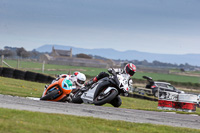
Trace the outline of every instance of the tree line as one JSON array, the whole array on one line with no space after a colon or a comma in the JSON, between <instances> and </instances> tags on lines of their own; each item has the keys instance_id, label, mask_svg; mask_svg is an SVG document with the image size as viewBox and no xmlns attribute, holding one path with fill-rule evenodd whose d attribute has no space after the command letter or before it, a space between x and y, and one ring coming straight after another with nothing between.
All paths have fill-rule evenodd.
<instances>
[{"instance_id":1,"label":"tree line","mask_svg":"<svg viewBox=\"0 0 200 133\"><path fill-rule=\"evenodd\" d=\"M40 57L39 56L41 55L41 53L35 50L29 51L28 51L24 48L23 47L19 48L15 47L11 47L5 46L3 50L2 48L0 51L0 56L4 55L4 57L9 58L32 58L36 59Z\"/></svg>"}]
</instances>

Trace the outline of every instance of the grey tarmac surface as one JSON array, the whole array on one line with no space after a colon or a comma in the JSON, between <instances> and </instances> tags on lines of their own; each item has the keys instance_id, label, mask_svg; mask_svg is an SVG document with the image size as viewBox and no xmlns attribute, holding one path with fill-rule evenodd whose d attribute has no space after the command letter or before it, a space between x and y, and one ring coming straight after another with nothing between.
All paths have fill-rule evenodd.
<instances>
[{"instance_id":1,"label":"grey tarmac surface","mask_svg":"<svg viewBox=\"0 0 200 133\"><path fill-rule=\"evenodd\" d=\"M112 120L119 120L131 122L142 123L147 123L165 125L180 127L185 127L189 128L200 129L200 116L192 115L181 114L171 113L161 112L147 111L130 109L126 109L110 107L94 106L95 105L79 104L65 103L57 102L43 101L33 100L21 97L5 95L0 95L0 107L5 108L31 111L38 112L53 113L64 114L80 116L88 116Z\"/></svg>"}]
</instances>

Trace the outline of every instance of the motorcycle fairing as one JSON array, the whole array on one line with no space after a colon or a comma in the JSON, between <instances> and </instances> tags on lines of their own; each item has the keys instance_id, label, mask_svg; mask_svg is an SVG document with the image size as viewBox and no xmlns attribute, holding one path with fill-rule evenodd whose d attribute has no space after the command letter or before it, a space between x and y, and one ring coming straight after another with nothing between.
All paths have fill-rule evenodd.
<instances>
[{"instance_id":1,"label":"motorcycle fairing","mask_svg":"<svg viewBox=\"0 0 200 133\"><path fill-rule=\"evenodd\" d=\"M59 94L55 96L55 99L51 100L48 101L59 101L63 99L65 97L66 97L67 94L71 93L72 89L71 87L71 89L67 89L67 87L65 86L67 82L64 82L65 78L63 78L59 79L60 80L53 82L55 83L50 84L48 88L46 89L43 95L43 96L46 95L47 91L50 89L54 88L58 90ZM63 88L64 87L66 88Z\"/></svg>"},{"instance_id":2,"label":"motorcycle fairing","mask_svg":"<svg viewBox=\"0 0 200 133\"><path fill-rule=\"evenodd\" d=\"M92 104L93 102L94 94L98 85L96 85L96 86L83 93L81 96L81 98L85 104L86 103Z\"/></svg>"},{"instance_id":3,"label":"motorcycle fairing","mask_svg":"<svg viewBox=\"0 0 200 133\"><path fill-rule=\"evenodd\" d=\"M62 83L62 88L67 90L71 90L72 88L72 82L66 78L65 78Z\"/></svg>"},{"instance_id":4,"label":"motorcycle fairing","mask_svg":"<svg viewBox=\"0 0 200 133\"><path fill-rule=\"evenodd\" d=\"M109 87L104 91L104 95L105 94L111 91L112 90L116 90L118 93L118 90L114 87Z\"/></svg>"},{"instance_id":5,"label":"motorcycle fairing","mask_svg":"<svg viewBox=\"0 0 200 133\"><path fill-rule=\"evenodd\" d=\"M115 89L118 93L118 90L114 87L110 87L108 86L112 83L109 82L109 77L108 79L107 77L103 79L98 81L98 83L93 86L92 87L92 88L87 91L83 93L81 97L84 103L94 104L93 103L94 98L99 94L99 93L102 89L106 89L104 92L105 94L109 92L110 90ZM107 88L104 88L105 87Z\"/></svg>"},{"instance_id":6,"label":"motorcycle fairing","mask_svg":"<svg viewBox=\"0 0 200 133\"><path fill-rule=\"evenodd\" d=\"M87 91L83 93L81 97L84 103L86 103L93 104L93 100L96 93L97 88L99 88L99 85L105 80L99 80L98 82L92 85L91 89L90 89Z\"/></svg>"}]
</instances>

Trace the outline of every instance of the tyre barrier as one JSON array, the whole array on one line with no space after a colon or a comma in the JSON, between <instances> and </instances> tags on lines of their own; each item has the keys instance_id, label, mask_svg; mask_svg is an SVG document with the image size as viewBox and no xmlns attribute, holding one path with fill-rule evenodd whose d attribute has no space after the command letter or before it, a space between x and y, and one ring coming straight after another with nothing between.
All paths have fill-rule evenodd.
<instances>
[{"instance_id":1,"label":"tyre barrier","mask_svg":"<svg viewBox=\"0 0 200 133\"><path fill-rule=\"evenodd\" d=\"M14 78L17 79L22 79L22 81L25 77L26 71L19 70L15 69L13 75Z\"/></svg>"},{"instance_id":2,"label":"tyre barrier","mask_svg":"<svg viewBox=\"0 0 200 133\"><path fill-rule=\"evenodd\" d=\"M48 77L47 83L51 83L54 79L55 81L55 78L51 76L48 76Z\"/></svg>"},{"instance_id":3,"label":"tyre barrier","mask_svg":"<svg viewBox=\"0 0 200 133\"><path fill-rule=\"evenodd\" d=\"M30 81L35 81L36 79L37 73L29 71L27 71L25 75L24 79Z\"/></svg>"},{"instance_id":4,"label":"tyre barrier","mask_svg":"<svg viewBox=\"0 0 200 133\"><path fill-rule=\"evenodd\" d=\"M2 71L2 76L6 77L13 78L13 74L15 69L11 68L4 67Z\"/></svg>"},{"instance_id":5,"label":"tyre barrier","mask_svg":"<svg viewBox=\"0 0 200 133\"><path fill-rule=\"evenodd\" d=\"M0 68L0 76L2 76L2 72L3 68L1 66Z\"/></svg>"},{"instance_id":6,"label":"tyre barrier","mask_svg":"<svg viewBox=\"0 0 200 133\"><path fill-rule=\"evenodd\" d=\"M54 77L43 74L30 71L25 71L17 69L5 67L0 67L0 76L12 78L26 80L35 82L46 83L50 83L55 79Z\"/></svg>"},{"instance_id":7,"label":"tyre barrier","mask_svg":"<svg viewBox=\"0 0 200 133\"><path fill-rule=\"evenodd\" d=\"M35 80L36 82L47 83L48 79L48 76L47 76L43 74L37 73L36 78L35 76Z\"/></svg>"}]
</instances>

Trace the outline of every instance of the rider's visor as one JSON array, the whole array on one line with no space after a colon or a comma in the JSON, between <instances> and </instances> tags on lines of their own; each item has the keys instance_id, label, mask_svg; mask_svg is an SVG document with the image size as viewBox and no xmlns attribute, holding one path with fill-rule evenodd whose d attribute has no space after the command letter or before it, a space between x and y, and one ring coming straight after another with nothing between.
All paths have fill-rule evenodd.
<instances>
[{"instance_id":1,"label":"rider's visor","mask_svg":"<svg viewBox=\"0 0 200 133\"><path fill-rule=\"evenodd\" d=\"M77 82L80 84L84 84L86 82L78 79L77 78Z\"/></svg>"},{"instance_id":2,"label":"rider's visor","mask_svg":"<svg viewBox=\"0 0 200 133\"><path fill-rule=\"evenodd\" d=\"M126 67L126 72L131 76L133 76L135 73L135 71L131 70L127 65Z\"/></svg>"}]
</instances>

